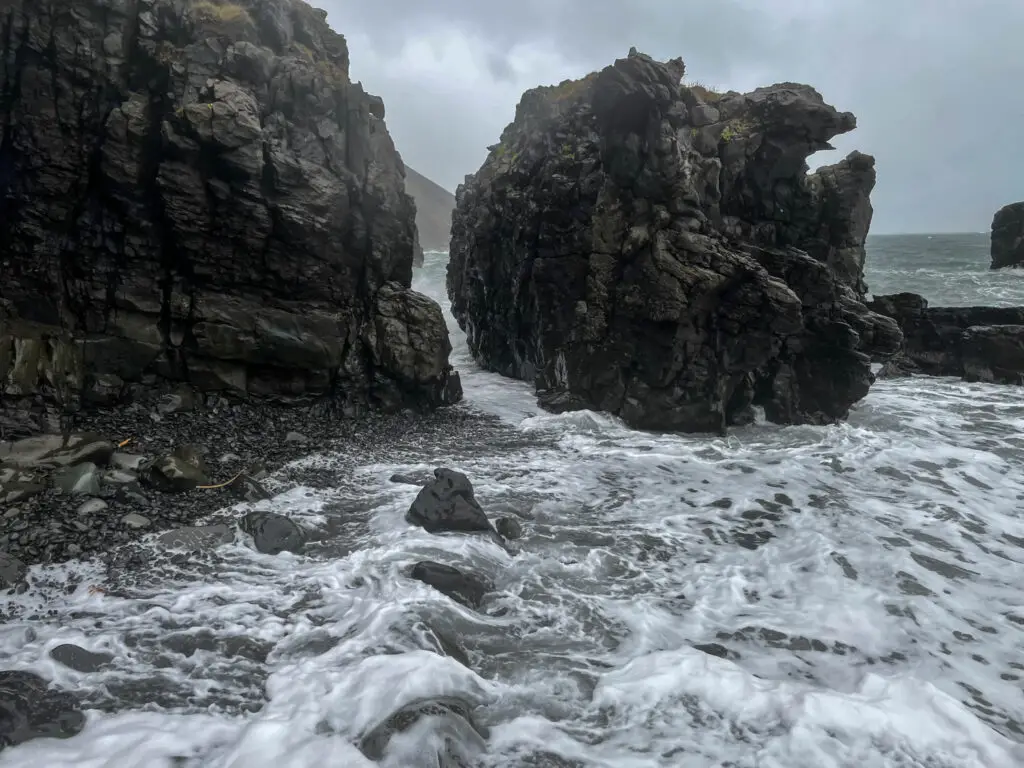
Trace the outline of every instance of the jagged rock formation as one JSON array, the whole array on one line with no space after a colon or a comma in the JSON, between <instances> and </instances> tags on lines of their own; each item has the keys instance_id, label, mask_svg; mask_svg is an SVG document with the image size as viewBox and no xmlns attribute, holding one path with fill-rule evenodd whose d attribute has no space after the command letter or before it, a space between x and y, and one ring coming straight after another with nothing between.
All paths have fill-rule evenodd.
<instances>
[{"instance_id":1,"label":"jagged rock formation","mask_svg":"<svg viewBox=\"0 0 1024 768\"><path fill-rule=\"evenodd\" d=\"M1024 201L1006 205L995 214L992 225L991 238L991 269L997 269L1008 267L1024 267Z\"/></svg>"},{"instance_id":2,"label":"jagged rock formation","mask_svg":"<svg viewBox=\"0 0 1024 768\"><path fill-rule=\"evenodd\" d=\"M419 246L416 264L422 265L423 250L448 250L449 246L452 212L455 206L455 197L450 192L406 165L405 190L413 198L416 209L416 222Z\"/></svg>"},{"instance_id":3,"label":"jagged rock formation","mask_svg":"<svg viewBox=\"0 0 1024 768\"><path fill-rule=\"evenodd\" d=\"M893 354L901 338L896 324L862 305L864 243L871 217L869 195L875 180L873 158L856 152L838 164L807 175L806 157L856 125L854 115L836 111L808 86L785 83L743 94L717 94L679 84L685 68L679 59L662 64L637 53L583 79L525 92L512 122L483 165L457 192L448 280L454 312L479 362L503 374L537 382L542 404L554 409L590 407L618 414L634 427L713 432L749 419L756 404L778 422L826 423L843 417L872 383L869 355Z\"/></svg>"},{"instance_id":4,"label":"jagged rock formation","mask_svg":"<svg viewBox=\"0 0 1024 768\"><path fill-rule=\"evenodd\" d=\"M458 378L448 365L449 340L439 306L410 290L415 228L413 203L404 190L404 168L384 125L384 104L350 80L346 40L327 26L325 14L298 0L77 0L21 0L0 5L0 363L3 391L10 398L48 393L72 407L78 402L114 402L133 382L148 385L162 379L187 381L198 390L291 401L332 394L348 409L442 406L460 397Z\"/></svg>"},{"instance_id":5,"label":"jagged rock formation","mask_svg":"<svg viewBox=\"0 0 1024 768\"><path fill-rule=\"evenodd\" d=\"M916 374L959 377L969 381L1009 384L1024 384L1024 307L930 307L922 296L910 292L876 297L868 305L872 310L895 319L902 329L904 341L899 354L887 362L880 373L884 376L895 377Z\"/></svg>"}]
</instances>

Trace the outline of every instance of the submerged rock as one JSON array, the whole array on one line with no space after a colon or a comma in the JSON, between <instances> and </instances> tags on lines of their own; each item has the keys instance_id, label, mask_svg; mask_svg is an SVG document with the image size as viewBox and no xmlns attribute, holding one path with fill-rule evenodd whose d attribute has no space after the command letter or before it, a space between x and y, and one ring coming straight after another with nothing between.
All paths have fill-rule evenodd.
<instances>
[{"instance_id":1,"label":"submerged rock","mask_svg":"<svg viewBox=\"0 0 1024 768\"><path fill-rule=\"evenodd\" d=\"M494 529L475 497L471 481L464 473L445 468L437 468L434 473L434 477L421 489L406 515L408 523L421 526L430 533L449 532L461 532L465 533L482 532L494 533Z\"/></svg>"},{"instance_id":2,"label":"submerged rock","mask_svg":"<svg viewBox=\"0 0 1024 768\"><path fill-rule=\"evenodd\" d=\"M98 465L106 465L114 453L115 446L109 441L92 433L63 435L57 434L38 435L11 442L0 442L0 465L24 468L45 468L68 467L88 462ZM3 357L0 355L0 373L3 373Z\"/></svg>"},{"instance_id":3,"label":"submerged rock","mask_svg":"<svg viewBox=\"0 0 1024 768\"><path fill-rule=\"evenodd\" d=\"M52 649L49 653L50 657L62 665L83 673L88 673L98 671L113 661L114 655L103 652L93 652L73 644L62 644Z\"/></svg>"},{"instance_id":4,"label":"submerged rock","mask_svg":"<svg viewBox=\"0 0 1024 768\"><path fill-rule=\"evenodd\" d=\"M1024 267L1024 201L1006 205L995 214L992 225L991 234L991 269L997 269L1011 267Z\"/></svg>"},{"instance_id":5,"label":"submerged rock","mask_svg":"<svg viewBox=\"0 0 1024 768\"><path fill-rule=\"evenodd\" d=\"M917 373L936 376L954 376L970 381L1006 384L1024 384L1024 307L930 307L926 299L914 293L901 293L876 297L870 304L873 310L891 317L900 325L904 338L900 353L886 364L882 371L883 376L903 376Z\"/></svg>"},{"instance_id":6,"label":"submerged rock","mask_svg":"<svg viewBox=\"0 0 1024 768\"><path fill-rule=\"evenodd\" d=\"M156 417L189 409L192 392L225 392L247 399L295 402L332 395L344 411L447 405L459 398L458 378L448 363L449 340L439 306L410 289L415 236L414 205L405 191L405 169L385 126L382 102L350 79L347 41L327 25L326 14L299 0L239 0L229 5L208 2L93 0L35 0L6 15L0 50L7 95L0 102L0 122L6 126L0 156L0 255L4 268L0 323L0 393L31 406L36 395L67 408L118 401L139 387L160 393L170 382L189 381L189 394L178 390L155 405Z\"/></svg>"},{"instance_id":7,"label":"submerged rock","mask_svg":"<svg viewBox=\"0 0 1024 768\"><path fill-rule=\"evenodd\" d=\"M298 524L286 517L275 513L255 510L244 515L240 522L240 528L252 537L255 549L260 553L275 555L285 551L296 553L300 552L307 539L304 531Z\"/></svg>"},{"instance_id":8,"label":"submerged rock","mask_svg":"<svg viewBox=\"0 0 1024 768\"><path fill-rule=\"evenodd\" d=\"M47 682L35 674L21 671L0 671L0 748L16 745L35 738L68 738L80 732L85 724L85 717L72 696L49 688Z\"/></svg>"},{"instance_id":9,"label":"submerged rock","mask_svg":"<svg viewBox=\"0 0 1024 768\"><path fill-rule=\"evenodd\" d=\"M229 543L234 540L234 533L230 526L222 524L215 524L203 526L189 526L170 530L158 536L157 541L167 548L194 551L214 548L219 545Z\"/></svg>"},{"instance_id":10,"label":"submerged rock","mask_svg":"<svg viewBox=\"0 0 1024 768\"><path fill-rule=\"evenodd\" d=\"M536 383L542 405L557 410L588 408L616 413L633 427L712 432L749 421L756 405L776 422L824 424L843 418L873 383L869 357L895 353L900 341L899 327L862 304L864 243L871 217L870 193L875 182L874 158L855 152L838 164L807 175L807 157L857 125L853 114L837 111L809 86L784 83L746 93L717 94L679 84L684 66L679 59L663 63L637 53L580 80L525 92L511 123L480 169L457 192L447 284L453 310L476 359L489 370Z\"/></svg>"},{"instance_id":11,"label":"submerged rock","mask_svg":"<svg viewBox=\"0 0 1024 768\"><path fill-rule=\"evenodd\" d=\"M432 730L442 737L443 748L439 748L436 757L438 768L468 768L472 759L481 752L486 750L487 731L477 724L472 716L472 707L465 701L451 696L410 703L399 709L367 733L359 742L359 749L369 759L379 761L385 756L393 736L407 731L423 719L430 718L435 721Z\"/></svg>"},{"instance_id":12,"label":"submerged rock","mask_svg":"<svg viewBox=\"0 0 1024 768\"><path fill-rule=\"evenodd\" d=\"M428 585L457 602L472 608L479 608L485 595L493 589L493 585L481 577L465 573L454 567L430 561L423 561L414 565L409 573L411 577Z\"/></svg>"},{"instance_id":13,"label":"submerged rock","mask_svg":"<svg viewBox=\"0 0 1024 768\"><path fill-rule=\"evenodd\" d=\"M495 524L496 529L499 534L506 539L513 540L521 538L523 531L521 523L514 518L508 517L502 517L497 520Z\"/></svg>"}]
</instances>

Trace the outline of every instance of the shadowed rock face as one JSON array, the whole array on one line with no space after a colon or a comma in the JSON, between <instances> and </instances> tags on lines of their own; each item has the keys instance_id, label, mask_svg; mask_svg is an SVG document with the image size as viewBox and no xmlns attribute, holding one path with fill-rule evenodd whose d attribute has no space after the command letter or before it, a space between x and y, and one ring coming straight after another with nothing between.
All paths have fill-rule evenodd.
<instances>
[{"instance_id":1,"label":"shadowed rock face","mask_svg":"<svg viewBox=\"0 0 1024 768\"><path fill-rule=\"evenodd\" d=\"M856 152L839 163L807 176L806 158L855 125L854 115L836 111L808 86L786 83L743 94L718 94L678 84L685 68L680 60L661 63L633 54L586 78L525 92L512 122L482 167L458 189L447 284L454 312L478 361L493 371L536 382L542 404L555 409L592 408L616 413L636 427L714 432L751 419L753 405L763 406L769 419L790 423L827 423L843 417L872 384L869 355L892 355L901 340L897 325L863 306L864 242L872 216L869 195L875 180L873 158Z\"/></svg>"},{"instance_id":2,"label":"shadowed rock face","mask_svg":"<svg viewBox=\"0 0 1024 768\"><path fill-rule=\"evenodd\" d=\"M4 393L12 397L45 392L71 403L116 401L129 383L185 379L201 391L222 390L241 396L293 401L332 394L351 412L372 408L432 407L457 401L462 391L448 363L449 340L439 306L410 290L415 228L413 204L404 190L404 168L385 127L383 103L350 80L346 41L327 26L324 13L296 0L79 0L7 2L0 9L0 349Z\"/></svg>"},{"instance_id":3,"label":"shadowed rock face","mask_svg":"<svg viewBox=\"0 0 1024 768\"><path fill-rule=\"evenodd\" d=\"M1008 267L1024 267L1024 201L1006 205L995 214L992 225L991 240L991 269L997 269Z\"/></svg>"},{"instance_id":4,"label":"shadowed rock face","mask_svg":"<svg viewBox=\"0 0 1024 768\"><path fill-rule=\"evenodd\" d=\"M960 377L968 381L1024 385L1024 307L930 307L922 296L910 292L875 297L870 305L873 310L891 317L899 323L905 338L899 354L887 362L882 371L882 376L893 377L915 374Z\"/></svg>"}]
</instances>

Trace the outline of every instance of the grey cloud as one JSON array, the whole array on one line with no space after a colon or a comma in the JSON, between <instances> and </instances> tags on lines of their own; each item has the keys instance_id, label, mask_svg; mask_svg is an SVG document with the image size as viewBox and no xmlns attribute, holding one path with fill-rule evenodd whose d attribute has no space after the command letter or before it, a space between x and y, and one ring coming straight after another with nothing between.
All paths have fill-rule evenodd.
<instances>
[{"instance_id":1,"label":"grey cloud","mask_svg":"<svg viewBox=\"0 0 1024 768\"><path fill-rule=\"evenodd\" d=\"M481 0L379 0L372 2L322 0L333 26L353 38L353 71L368 87L385 98L389 125L408 163L450 188L476 167L508 121L523 88L577 76L606 64L632 46L660 58L682 55L690 76L708 84L742 89L784 80L808 81L829 101L858 115L859 130L836 141L839 156L857 147L878 157L879 184L873 197L876 213L873 231L983 231L996 208L1011 200L1024 199L1024 56L1020 52L1020 36L1024 26L1024 4L1017 0L630 0L524 0L500 3ZM488 50L483 66L488 82L472 92L454 89L442 79L397 75L376 64L396 55L409 40L437 37L443 30L456 30L486 42ZM536 82L517 82L510 58L521 45L536 45L557 54L561 63ZM360 35L368 48L358 49L353 35ZM818 156L813 161L834 161L834 157Z\"/></svg>"}]
</instances>

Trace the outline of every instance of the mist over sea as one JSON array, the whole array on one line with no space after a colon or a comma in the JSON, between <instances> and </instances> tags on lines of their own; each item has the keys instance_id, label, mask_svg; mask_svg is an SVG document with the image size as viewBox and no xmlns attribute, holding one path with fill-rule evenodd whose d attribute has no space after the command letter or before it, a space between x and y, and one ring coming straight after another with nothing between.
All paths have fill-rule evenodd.
<instances>
[{"instance_id":1,"label":"mist over sea","mask_svg":"<svg viewBox=\"0 0 1024 768\"><path fill-rule=\"evenodd\" d=\"M477 369L449 315L466 400L453 414L424 418L369 450L312 456L303 465L341 471L327 487L271 485L277 497L256 506L289 515L324 532L324 540L305 555L264 556L236 544L199 557L171 559L156 551L149 566L104 596L85 588L103 578L97 566L77 563L35 571L59 584L68 569L85 574L76 591L40 587L0 601L0 655L6 668L33 670L94 705L85 732L67 741L37 740L0 752L0 767L191 768L334 766L438 767L434 745L450 739L480 751L472 766L516 767L689 768L1018 768L1024 764L1024 402L1019 388L920 378L879 381L846 423L827 427L752 424L723 438L638 432L603 414L543 414L528 386ZM866 280L874 293L921 292L935 305L1024 304L1024 271L989 272L987 235L871 236ZM388 482L393 473L423 473L443 464L467 472L486 511L521 516L526 533L516 556L481 537L433 536L403 520L417 488ZM352 746L405 703L451 697L472 706L487 739L431 717L401 735L377 764ZM497 587L477 613L405 575L409 565L428 558L487 576ZM47 651L66 641L115 655L111 669L85 674L52 662ZM447 306L444 285L446 254L434 252L415 276L416 286ZM466 653L462 660L436 653L438 636Z\"/></svg>"}]
</instances>

